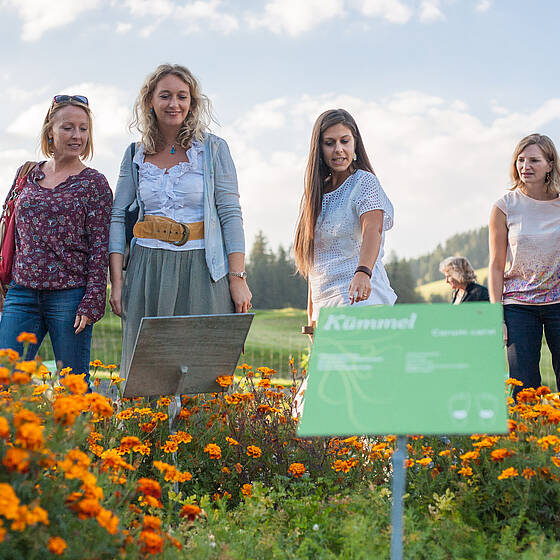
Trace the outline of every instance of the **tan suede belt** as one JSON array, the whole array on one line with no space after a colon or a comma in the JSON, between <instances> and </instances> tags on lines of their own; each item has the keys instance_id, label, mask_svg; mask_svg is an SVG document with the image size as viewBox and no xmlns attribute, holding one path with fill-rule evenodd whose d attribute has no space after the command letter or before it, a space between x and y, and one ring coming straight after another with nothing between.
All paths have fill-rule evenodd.
<instances>
[{"instance_id":1,"label":"tan suede belt","mask_svg":"<svg viewBox=\"0 0 560 560\"><path fill-rule=\"evenodd\" d=\"M133 233L136 238L158 239L179 246L183 245L190 240L198 240L204 238L204 222L188 223L180 223L166 217L150 215L144 215L144 221L140 221L135 224L133 229Z\"/></svg>"}]
</instances>

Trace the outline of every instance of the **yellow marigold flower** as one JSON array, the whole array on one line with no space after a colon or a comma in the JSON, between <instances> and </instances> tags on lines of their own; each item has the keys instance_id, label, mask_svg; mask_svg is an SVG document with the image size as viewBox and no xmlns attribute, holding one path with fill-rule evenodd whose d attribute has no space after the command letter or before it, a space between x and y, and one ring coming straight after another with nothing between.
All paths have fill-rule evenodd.
<instances>
[{"instance_id":1,"label":"yellow marigold flower","mask_svg":"<svg viewBox=\"0 0 560 560\"><path fill-rule=\"evenodd\" d=\"M510 378L505 381L506 385L515 386L523 386L523 382L520 381L514 378Z\"/></svg>"},{"instance_id":2,"label":"yellow marigold flower","mask_svg":"<svg viewBox=\"0 0 560 560\"><path fill-rule=\"evenodd\" d=\"M103 528L111 535L115 535L118 531L119 518L110 511L103 508L102 507L96 517L98 524Z\"/></svg>"},{"instance_id":3,"label":"yellow marigold flower","mask_svg":"<svg viewBox=\"0 0 560 560\"><path fill-rule=\"evenodd\" d=\"M163 545L164 545L162 537L155 533L151 531L147 531L145 530L140 533L139 539L143 545L142 549L144 553L148 553L153 555L160 554L163 550Z\"/></svg>"},{"instance_id":4,"label":"yellow marigold flower","mask_svg":"<svg viewBox=\"0 0 560 560\"><path fill-rule=\"evenodd\" d=\"M119 412L117 415L117 419L120 420L127 420L131 418L134 414L133 410L129 408Z\"/></svg>"},{"instance_id":5,"label":"yellow marigold flower","mask_svg":"<svg viewBox=\"0 0 560 560\"><path fill-rule=\"evenodd\" d=\"M182 508L179 513L180 517L186 517L190 521L194 521L202 512L201 508L196 505L192 504L185 504Z\"/></svg>"},{"instance_id":6,"label":"yellow marigold flower","mask_svg":"<svg viewBox=\"0 0 560 560\"><path fill-rule=\"evenodd\" d=\"M514 467L510 467L504 470L503 470L501 474L497 477L499 479L497 480L502 480L514 477L518 477L519 473Z\"/></svg>"},{"instance_id":7,"label":"yellow marigold flower","mask_svg":"<svg viewBox=\"0 0 560 560\"><path fill-rule=\"evenodd\" d=\"M462 455L460 455L460 459L464 462L478 459L480 455L479 451L469 451L471 452L467 452Z\"/></svg>"},{"instance_id":8,"label":"yellow marigold flower","mask_svg":"<svg viewBox=\"0 0 560 560\"><path fill-rule=\"evenodd\" d=\"M122 384L123 380L124 381L126 380L117 375L113 376L112 374L110 385L118 385Z\"/></svg>"},{"instance_id":9,"label":"yellow marigold flower","mask_svg":"<svg viewBox=\"0 0 560 560\"><path fill-rule=\"evenodd\" d=\"M222 376L218 376L216 379L216 383L222 387L227 387L233 384L234 375L224 375Z\"/></svg>"},{"instance_id":10,"label":"yellow marigold flower","mask_svg":"<svg viewBox=\"0 0 560 560\"><path fill-rule=\"evenodd\" d=\"M48 385L44 384L42 384L37 386L36 386L33 391L33 395L36 396L43 394L48 388Z\"/></svg>"},{"instance_id":11,"label":"yellow marigold flower","mask_svg":"<svg viewBox=\"0 0 560 560\"><path fill-rule=\"evenodd\" d=\"M451 454L451 450L447 449L442 451L437 455L442 456L450 456Z\"/></svg>"},{"instance_id":12,"label":"yellow marigold flower","mask_svg":"<svg viewBox=\"0 0 560 560\"><path fill-rule=\"evenodd\" d=\"M425 457L417 460L416 463L421 465L423 467L427 467L432 461L433 460L429 457Z\"/></svg>"},{"instance_id":13,"label":"yellow marigold flower","mask_svg":"<svg viewBox=\"0 0 560 560\"><path fill-rule=\"evenodd\" d=\"M18 335L18 336L16 340L21 343L24 343L37 344L37 338L35 334L33 333L27 332L23 332Z\"/></svg>"},{"instance_id":14,"label":"yellow marigold flower","mask_svg":"<svg viewBox=\"0 0 560 560\"><path fill-rule=\"evenodd\" d=\"M499 440L499 438L497 437L484 437L479 441L473 444L473 447L480 449L481 448L490 448L494 446Z\"/></svg>"},{"instance_id":15,"label":"yellow marigold flower","mask_svg":"<svg viewBox=\"0 0 560 560\"><path fill-rule=\"evenodd\" d=\"M29 374L33 374L36 372L37 368L37 363L34 359L30 361L22 361L17 363L15 367L15 369Z\"/></svg>"},{"instance_id":16,"label":"yellow marigold flower","mask_svg":"<svg viewBox=\"0 0 560 560\"><path fill-rule=\"evenodd\" d=\"M262 366L264 367L261 367L257 368L257 371L261 373L263 376L268 377L269 377L277 373L277 371L273 369L266 367Z\"/></svg>"},{"instance_id":17,"label":"yellow marigold flower","mask_svg":"<svg viewBox=\"0 0 560 560\"><path fill-rule=\"evenodd\" d=\"M90 362L90 367L103 367L103 362L99 360L96 359L96 360Z\"/></svg>"},{"instance_id":18,"label":"yellow marigold flower","mask_svg":"<svg viewBox=\"0 0 560 560\"><path fill-rule=\"evenodd\" d=\"M14 447L9 447L6 452L3 458L2 463L9 471L15 471L23 473L28 471L29 465L29 453L22 449Z\"/></svg>"},{"instance_id":19,"label":"yellow marigold flower","mask_svg":"<svg viewBox=\"0 0 560 560\"><path fill-rule=\"evenodd\" d=\"M504 448L500 448L500 449L493 450L490 454L491 458L494 462L500 462L504 460L506 458L512 456L515 452L509 450Z\"/></svg>"},{"instance_id":20,"label":"yellow marigold flower","mask_svg":"<svg viewBox=\"0 0 560 560\"><path fill-rule=\"evenodd\" d=\"M48 544L48 550L52 553L56 555L62 555L67 547L65 540L60 537L56 536L49 538Z\"/></svg>"},{"instance_id":21,"label":"yellow marigold flower","mask_svg":"<svg viewBox=\"0 0 560 560\"><path fill-rule=\"evenodd\" d=\"M256 446L251 445L247 447L246 454L251 457L255 458L259 458L261 456L262 452L260 448Z\"/></svg>"},{"instance_id":22,"label":"yellow marigold flower","mask_svg":"<svg viewBox=\"0 0 560 560\"><path fill-rule=\"evenodd\" d=\"M229 445L234 446L239 445L239 443L233 438L226 436L226 440Z\"/></svg>"},{"instance_id":23,"label":"yellow marigold flower","mask_svg":"<svg viewBox=\"0 0 560 560\"><path fill-rule=\"evenodd\" d=\"M556 467L560 467L560 458L556 456L552 456L551 459L554 464Z\"/></svg>"},{"instance_id":24,"label":"yellow marigold flower","mask_svg":"<svg viewBox=\"0 0 560 560\"><path fill-rule=\"evenodd\" d=\"M81 395L85 394L88 389L88 386L85 380L85 374L76 375L74 374L70 374L65 376L60 380L60 384L65 387L73 394L77 395Z\"/></svg>"},{"instance_id":25,"label":"yellow marigold flower","mask_svg":"<svg viewBox=\"0 0 560 560\"><path fill-rule=\"evenodd\" d=\"M8 439L10 435L10 426L6 418L2 416L0 416L0 438L4 439Z\"/></svg>"},{"instance_id":26,"label":"yellow marigold flower","mask_svg":"<svg viewBox=\"0 0 560 560\"><path fill-rule=\"evenodd\" d=\"M544 450L548 450L548 448L552 446L554 448L556 448L559 444L560 446L560 438L557 438L559 437L552 435L548 435L550 436L545 436L537 440L538 445Z\"/></svg>"},{"instance_id":27,"label":"yellow marigold flower","mask_svg":"<svg viewBox=\"0 0 560 560\"><path fill-rule=\"evenodd\" d=\"M165 407L170 405L171 401L172 400L168 397L160 397L157 401L156 406L159 407Z\"/></svg>"},{"instance_id":28,"label":"yellow marigold flower","mask_svg":"<svg viewBox=\"0 0 560 560\"><path fill-rule=\"evenodd\" d=\"M528 480L529 480L537 474L536 471L530 468L526 468L522 471L521 475Z\"/></svg>"},{"instance_id":29,"label":"yellow marigold flower","mask_svg":"<svg viewBox=\"0 0 560 560\"><path fill-rule=\"evenodd\" d=\"M209 454L211 459L220 459L221 457L221 449L218 445L210 443L205 446L204 451L208 453Z\"/></svg>"},{"instance_id":30,"label":"yellow marigold flower","mask_svg":"<svg viewBox=\"0 0 560 560\"><path fill-rule=\"evenodd\" d=\"M164 445L160 448L166 453L175 453L178 449L178 444L174 441L166 441Z\"/></svg>"},{"instance_id":31,"label":"yellow marigold flower","mask_svg":"<svg viewBox=\"0 0 560 560\"><path fill-rule=\"evenodd\" d=\"M288 474L290 474L295 477L293 478L298 478L303 476L305 472L305 466L301 463L292 463L288 468Z\"/></svg>"},{"instance_id":32,"label":"yellow marigold flower","mask_svg":"<svg viewBox=\"0 0 560 560\"><path fill-rule=\"evenodd\" d=\"M351 467L351 466L348 461L340 460L336 460L332 466L331 468L337 472L342 472L346 473L350 471Z\"/></svg>"},{"instance_id":33,"label":"yellow marigold flower","mask_svg":"<svg viewBox=\"0 0 560 560\"><path fill-rule=\"evenodd\" d=\"M251 497L252 495L252 485L250 484L243 484L241 491L243 495L247 497Z\"/></svg>"},{"instance_id":34,"label":"yellow marigold flower","mask_svg":"<svg viewBox=\"0 0 560 560\"><path fill-rule=\"evenodd\" d=\"M468 476L472 476L473 474L472 468L469 466L465 466L460 469L457 472L463 476L467 477Z\"/></svg>"},{"instance_id":35,"label":"yellow marigold flower","mask_svg":"<svg viewBox=\"0 0 560 560\"><path fill-rule=\"evenodd\" d=\"M177 443L182 443L187 444L191 442L193 437L189 434L183 431L178 431L174 434L170 435L169 439L176 442Z\"/></svg>"}]
</instances>

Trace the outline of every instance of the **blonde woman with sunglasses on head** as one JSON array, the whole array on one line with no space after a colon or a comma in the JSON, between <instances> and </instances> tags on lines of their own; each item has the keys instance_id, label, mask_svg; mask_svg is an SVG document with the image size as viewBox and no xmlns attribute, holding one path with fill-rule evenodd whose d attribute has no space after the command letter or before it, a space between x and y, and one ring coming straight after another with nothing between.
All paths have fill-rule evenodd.
<instances>
[{"instance_id":1,"label":"blonde woman with sunglasses on head","mask_svg":"<svg viewBox=\"0 0 560 560\"><path fill-rule=\"evenodd\" d=\"M16 339L22 331L36 334L38 344L30 344L25 359L33 359L45 335L49 334L57 362L88 379L93 324L103 316L106 302L106 274L108 259L108 240L112 194L105 177L83 162L93 154L92 117L87 97L80 95L56 95L45 117L41 133L41 150L48 160L37 163L28 174L15 206L16 234L16 248L10 283L0 324L0 348L11 348L21 353L24 346Z\"/></svg>"},{"instance_id":2,"label":"blonde woman with sunglasses on head","mask_svg":"<svg viewBox=\"0 0 560 560\"><path fill-rule=\"evenodd\" d=\"M123 317L123 350L121 362L121 377L127 377L133 350L141 320L147 316L171 316L247 312L250 307L251 293L247 285L244 267L245 241L235 168L226 141L208 132L210 117L209 100L201 93L199 83L185 66L164 64L160 66L146 78L135 104L133 124L142 135L142 141L131 145L125 152L116 189L111 223L110 246L111 304L113 312ZM126 243L126 218L128 210L135 205L138 211L126 274L122 272Z\"/></svg>"}]
</instances>

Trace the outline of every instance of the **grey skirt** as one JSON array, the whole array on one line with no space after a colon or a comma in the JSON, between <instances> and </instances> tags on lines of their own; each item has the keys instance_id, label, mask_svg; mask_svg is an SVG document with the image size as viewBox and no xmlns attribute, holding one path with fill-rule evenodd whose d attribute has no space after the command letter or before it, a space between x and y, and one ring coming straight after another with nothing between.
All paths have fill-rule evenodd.
<instances>
[{"instance_id":1,"label":"grey skirt","mask_svg":"<svg viewBox=\"0 0 560 560\"><path fill-rule=\"evenodd\" d=\"M213 282L206 263L204 249L181 251L149 248L135 245L125 274L122 297L122 321L123 341L120 376L127 378L140 322L143 317L214 314L234 313L234 305L231 298L227 276Z\"/></svg>"}]
</instances>

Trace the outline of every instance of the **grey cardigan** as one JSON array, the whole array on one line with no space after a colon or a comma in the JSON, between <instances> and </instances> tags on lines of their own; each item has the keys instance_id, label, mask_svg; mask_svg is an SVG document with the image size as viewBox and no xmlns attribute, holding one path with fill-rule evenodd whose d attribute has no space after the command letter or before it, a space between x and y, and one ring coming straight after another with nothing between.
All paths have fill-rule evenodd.
<instances>
[{"instance_id":1,"label":"grey cardigan","mask_svg":"<svg viewBox=\"0 0 560 560\"><path fill-rule=\"evenodd\" d=\"M206 262L212 278L215 282L228 273L227 255L234 252L245 253L245 245L242 215L240 206L236 171L226 141L212 134L206 133L204 139L204 232ZM125 152L121 165L112 208L109 242L109 253L125 253L125 212L136 199L139 209L138 220L142 220L144 215L144 206L140 196L137 181L138 174L132 171L132 162L131 145Z\"/></svg>"}]
</instances>

